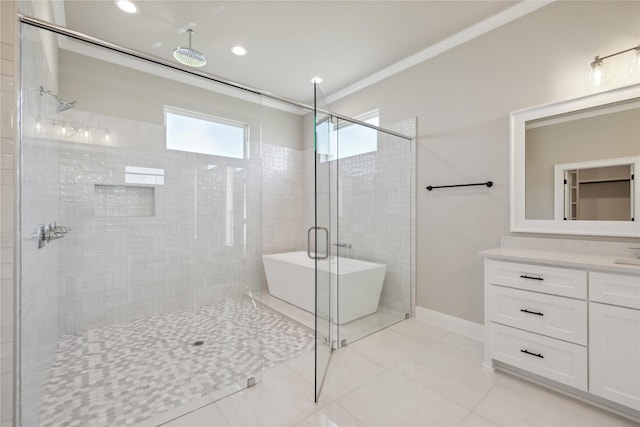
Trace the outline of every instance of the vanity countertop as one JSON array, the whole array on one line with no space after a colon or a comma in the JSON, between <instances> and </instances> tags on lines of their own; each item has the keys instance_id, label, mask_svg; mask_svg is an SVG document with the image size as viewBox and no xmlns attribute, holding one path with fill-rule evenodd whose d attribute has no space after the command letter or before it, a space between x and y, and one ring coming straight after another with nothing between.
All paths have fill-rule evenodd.
<instances>
[{"instance_id":1,"label":"vanity countertop","mask_svg":"<svg viewBox=\"0 0 640 427\"><path fill-rule=\"evenodd\" d=\"M485 250L478 253L485 258L499 259L510 261L528 262L550 264L576 268L606 271L620 273L633 273L640 274L640 265L618 264L614 262L622 257L591 254L564 252L558 252L543 250L503 247L499 247L493 249Z\"/></svg>"}]
</instances>

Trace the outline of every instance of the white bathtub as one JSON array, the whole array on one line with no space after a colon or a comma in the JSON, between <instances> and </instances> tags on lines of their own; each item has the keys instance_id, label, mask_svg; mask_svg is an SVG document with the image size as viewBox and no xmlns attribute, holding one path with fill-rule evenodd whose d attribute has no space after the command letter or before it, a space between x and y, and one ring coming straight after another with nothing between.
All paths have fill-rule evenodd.
<instances>
[{"instance_id":1,"label":"white bathtub","mask_svg":"<svg viewBox=\"0 0 640 427\"><path fill-rule=\"evenodd\" d=\"M336 274L337 267L336 256L325 260L319 260L318 264L321 283L328 283L328 275L331 274L331 317L333 321L343 324L373 313L377 311L387 265L342 257L339 258L339 274ZM263 262L267 279L268 290L271 295L312 313L315 313L315 260L309 258L306 252L300 251L267 255L263 255ZM328 288L324 286L320 290L325 296ZM338 295L339 307L339 313L337 312L336 295ZM335 292L339 281L339 295ZM320 296L321 300L327 301L328 297ZM320 315L327 315L321 311Z\"/></svg>"}]
</instances>

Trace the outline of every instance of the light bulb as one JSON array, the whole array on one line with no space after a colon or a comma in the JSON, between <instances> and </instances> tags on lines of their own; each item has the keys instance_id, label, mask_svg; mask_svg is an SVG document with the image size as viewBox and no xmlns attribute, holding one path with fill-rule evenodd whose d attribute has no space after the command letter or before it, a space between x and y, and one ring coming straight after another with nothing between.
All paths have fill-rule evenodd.
<instances>
[{"instance_id":1,"label":"light bulb","mask_svg":"<svg viewBox=\"0 0 640 427\"><path fill-rule=\"evenodd\" d=\"M635 49L634 53L629 71L629 76L632 78L640 78L640 46L639 46Z\"/></svg>"},{"instance_id":2,"label":"light bulb","mask_svg":"<svg viewBox=\"0 0 640 427\"><path fill-rule=\"evenodd\" d=\"M603 61L597 56L596 56L590 66L588 78L588 85L593 89L597 89L605 85L607 81L608 76Z\"/></svg>"}]
</instances>

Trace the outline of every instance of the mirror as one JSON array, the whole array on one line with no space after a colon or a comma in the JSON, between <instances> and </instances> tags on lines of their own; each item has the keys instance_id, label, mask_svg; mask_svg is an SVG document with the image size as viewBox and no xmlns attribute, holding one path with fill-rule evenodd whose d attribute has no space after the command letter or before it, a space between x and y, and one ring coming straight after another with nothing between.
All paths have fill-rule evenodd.
<instances>
[{"instance_id":1,"label":"mirror","mask_svg":"<svg viewBox=\"0 0 640 427\"><path fill-rule=\"evenodd\" d=\"M630 86L571 100L518 111L511 113L511 232L525 232L640 237L640 185L636 185L636 176L640 168L640 83Z\"/></svg>"}]
</instances>

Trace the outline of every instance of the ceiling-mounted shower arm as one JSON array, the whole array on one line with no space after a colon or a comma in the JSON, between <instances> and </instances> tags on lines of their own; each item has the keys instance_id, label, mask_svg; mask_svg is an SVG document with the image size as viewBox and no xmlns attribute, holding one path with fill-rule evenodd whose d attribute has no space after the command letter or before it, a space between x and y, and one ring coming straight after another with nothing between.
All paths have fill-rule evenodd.
<instances>
[{"instance_id":1,"label":"ceiling-mounted shower arm","mask_svg":"<svg viewBox=\"0 0 640 427\"><path fill-rule=\"evenodd\" d=\"M77 101L69 101L62 98L56 93L52 91L44 89L42 85L39 88L40 95L47 94L55 98L58 103L57 112L65 111L74 107Z\"/></svg>"}]
</instances>

